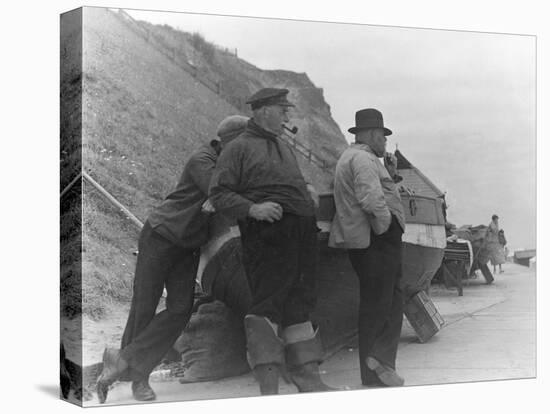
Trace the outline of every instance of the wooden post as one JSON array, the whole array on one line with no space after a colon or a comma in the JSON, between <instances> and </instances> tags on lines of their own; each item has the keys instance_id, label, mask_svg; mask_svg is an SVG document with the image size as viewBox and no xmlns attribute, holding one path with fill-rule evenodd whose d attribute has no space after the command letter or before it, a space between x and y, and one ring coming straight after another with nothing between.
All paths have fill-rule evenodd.
<instances>
[{"instance_id":1,"label":"wooden post","mask_svg":"<svg viewBox=\"0 0 550 414\"><path fill-rule=\"evenodd\" d=\"M84 171L82 171L82 177L86 179L91 184L103 195L114 205L122 211L135 225L141 229L143 227L143 223L135 216L124 206L117 200L106 190L90 176Z\"/></svg>"},{"instance_id":2,"label":"wooden post","mask_svg":"<svg viewBox=\"0 0 550 414\"><path fill-rule=\"evenodd\" d=\"M62 198L72 187L82 176L82 173L79 173L63 190L60 194L60 198Z\"/></svg>"}]
</instances>

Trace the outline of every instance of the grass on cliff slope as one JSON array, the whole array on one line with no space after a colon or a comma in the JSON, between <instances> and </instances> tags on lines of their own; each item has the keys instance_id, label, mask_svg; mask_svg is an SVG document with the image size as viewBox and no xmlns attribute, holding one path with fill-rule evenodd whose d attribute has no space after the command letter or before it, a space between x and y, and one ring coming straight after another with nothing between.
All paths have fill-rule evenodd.
<instances>
[{"instance_id":1,"label":"grass on cliff slope","mask_svg":"<svg viewBox=\"0 0 550 414\"><path fill-rule=\"evenodd\" d=\"M135 224L128 219L89 184L85 184L83 201L82 244L82 313L94 319L99 319L108 315L110 308L121 302L129 302L131 298L133 276L135 268L136 258L134 254L137 250L139 230Z\"/></svg>"},{"instance_id":2,"label":"grass on cliff slope","mask_svg":"<svg viewBox=\"0 0 550 414\"><path fill-rule=\"evenodd\" d=\"M173 189L189 156L213 135L218 122L236 110L179 68L144 40L137 36L105 9L87 9L84 23L85 57L82 103L82 160L84 170L143 222L151 210ZM74 249L64 249L68 256L61 282L65 301L62 310L65 316L75 317L81 301L82 313L95 319L108 317L110 309L130 300L136 258L132 253L137 250L139 229L89 184L84 181L82 207L83 211L82 232L82 294L77 274L70 267L78 268L78 242L74 242Z\"/></svg>"}]
</instances>

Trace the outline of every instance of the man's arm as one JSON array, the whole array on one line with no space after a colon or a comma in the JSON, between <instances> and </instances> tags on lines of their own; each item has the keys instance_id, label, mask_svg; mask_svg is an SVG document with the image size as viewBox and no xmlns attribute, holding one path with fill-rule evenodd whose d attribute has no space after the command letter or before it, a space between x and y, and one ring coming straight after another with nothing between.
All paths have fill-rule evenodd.
<instances>
[{"instance_id":1,"label":"man's arm","mask_svg":"<svg viewBox=\"0 0 550 414\"><path fill-rule=\"evenodd\" d=\"M216 164L216 157L204 150L192 155L188 162L188 172L193 181L206 196L208 193L210 184Z\"/></svg>"},{"instance_id":2,"label":"man's arm","mask_svg":"<svg viewBox=\"0 0 550 414\"><path fill-rule=\"evenodd\" d=\"M237 219L242 219L246 217L253 202L243 197L238 193L241 180L241 160L240 147L229 144L221 153L212 177L209 189L209 198L217 212L221 212Z\"/></svg>"},{"instance_id":3,"label":"man's arm","mask_svg":"<svg viewBox=\"0 0 550 414\"><path fill-rule=\"evenodd\" d=\"M354 187L355 195L363 211L368 215L375 234L380 234L386 231L391 223L391 213L386 203L375 161L370 158L367 154L357 154L352 160L352 166L354 178Z\"/></svg>"}]
</instances>

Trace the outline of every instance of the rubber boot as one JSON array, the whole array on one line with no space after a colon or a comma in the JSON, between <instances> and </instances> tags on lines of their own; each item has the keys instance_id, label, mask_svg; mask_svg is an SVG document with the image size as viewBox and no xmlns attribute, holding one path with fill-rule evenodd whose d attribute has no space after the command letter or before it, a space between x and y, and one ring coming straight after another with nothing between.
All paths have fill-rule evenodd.
<instances>
[{"instance_id":1,"label":"rubber boot","mask_svg":"<svg viewBox=\"0 0 550 414\"><path fill-rule=\"evenodd\" d=\"M276 333L277 328L272 325L267 318L255 315L245 315L244 323L247 341L247 358L250 365L259 384L261 395L268 395L278 394L279 372L281 367L284 363L284 348L282 339Z\"/></svg>"},{"instance_id":2,"label":"rubber boot","mask_svg":"<svg viewBox=\"0 0 550 414\"><path fill-rule=\"evenodd\" d=\"M254 367L253 372L256 379L259 384L260 390L261 395L274 395L278 394L279 386L279 366L276 364L262 364Z\"/></svg>"},{"instance_id":3,"label":"rubber boot","mask_svg":"<svg viewBox=\"0 0 550 414\"><path fill-rule=\"evenodd\" d=\"M330 387L323 382L320 376L319 367L319 363L314 361L299 366L294 368L290 371L292 380L300 392L312 392L333 391L337 389Z\"/></svg>"},{"instance_id":4,"label":"rubber boot","mask_svg":"<svg viewBox=\"0 0 550 414\"><path fill-rule=\"evenodd\" d=\"M300 392L311 392L330 391L335 390L324 383L320 377L319 366L323 356L323 350L321 340L317 329L311 338L292 343L286 344L286 360L292 382L294 383Z\"/></svg>"}]
</instances>

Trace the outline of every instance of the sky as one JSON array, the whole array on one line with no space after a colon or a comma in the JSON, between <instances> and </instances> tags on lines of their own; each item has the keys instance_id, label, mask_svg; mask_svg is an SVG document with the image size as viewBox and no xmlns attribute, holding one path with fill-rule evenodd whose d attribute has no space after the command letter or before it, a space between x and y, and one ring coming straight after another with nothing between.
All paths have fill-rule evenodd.
<instances>
[{"instance_id":1,"label":"sky","mask_svg":"<svg viewBox=\"0 0 550 414\"><path fill-rule=\"evenodd\" d=\"M262 69L282 69L306 73L316 86L323 88L325 99L331 107L332 115L349 142L354 138L346 130L354 125L355 111L372 106L383 112L385 124L395 132L388 138L388 150L394 151L396 147L443 191L447 193L448 219L458 226L488 224L493 214L498 214L511 250L536 247L536 60L535 36L302 21L131 10L130 14L137 19L170 26L189 32L199 32L208 40L220 46L238 50L238 56Z\"/></svg>"}]
</instances>

